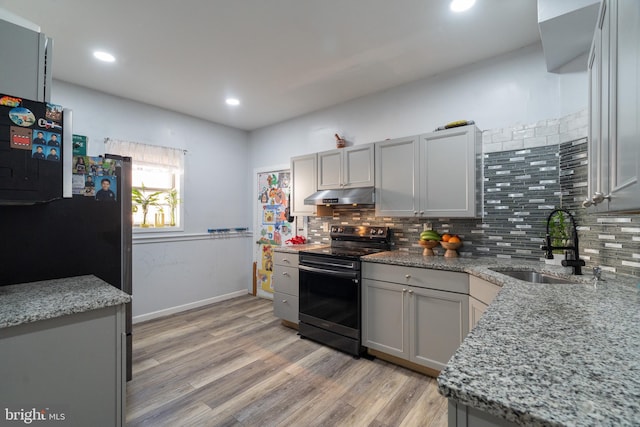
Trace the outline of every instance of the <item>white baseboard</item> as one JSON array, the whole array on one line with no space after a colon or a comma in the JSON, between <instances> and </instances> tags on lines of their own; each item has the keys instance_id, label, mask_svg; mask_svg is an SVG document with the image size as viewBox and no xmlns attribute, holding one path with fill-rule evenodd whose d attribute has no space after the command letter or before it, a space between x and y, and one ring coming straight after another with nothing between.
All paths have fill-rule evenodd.
<instances>
[{"instance_id":1,"label":"white baseboard","mask_svg":"<svg viewBox=\"0 0 640 427\"><path fill-rule=\"evenodd\" d=\"M246 290L240 290L234 292L185 304L135 316L132 317L132 323L134 324L162 317L200 307L214 303L234 298L240 296L246 295L250 292Z\"/></svg>"}]
</instances>

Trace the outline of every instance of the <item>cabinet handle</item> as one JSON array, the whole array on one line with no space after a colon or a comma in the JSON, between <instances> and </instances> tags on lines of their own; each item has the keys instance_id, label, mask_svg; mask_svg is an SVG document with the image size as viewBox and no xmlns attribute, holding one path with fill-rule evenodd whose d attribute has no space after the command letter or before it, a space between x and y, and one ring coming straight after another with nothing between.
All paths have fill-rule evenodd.
<instances>
[{"instance_id":1,"label":"cabinet handle","mask_svg":"<svg viewBox=\"0 0 640 427\"><path fill-rule=\"evenodd\" d=\"M284 276L288 276L290 275L286 272L282 272L282 275Z\"/></svg>"},{"instance_id":2,"label":"cabinet handle","mask_svg":"<svg viewBox=\"0 0 640 427\"><path fill-rule=\"evenodd\" d=\"M413 290L409 290L408 292L409 294L413 294L414 291Z\"/></svg>"},{"instance_id":3,"label":"cabinet handle","mask_svg":"<svg viewBox=\"0 0 640 427\"><path fill-rule=\"evenodd\" d=\"M290 262L286 257L285 259L284 257L283 262L290 263Z\"/></svg>"},{"instance_id":4,"label":"cabinet handle","mask_svg":"<svg viewBox=\"0 0 640 427\"><path fill-rule=\"evenodd\" d=\"M423 215L424 213L424 211L420 211L420 214Z\"/></svg>"},{"instance_id":5,"label":"cabinet handle","mask_svg":"<svg viewBox=\"0 0 640 427\"><path fill-rule=\"evenodd\" d=\"M287 303L287 301L288 300L284 299L283 298L282 303Z\"/></svg>"},{"instance_id":6,"label":"cabinet handle","mask_svg":"<svg viewBox=\"0 0 640 427\"><path fill-rule=\"evenodd\" d=\"M419 213L416 211L414 211L414 215L417 215Z\"/></svg>"},{"instance_id":7,"label":"cabinet handle","mask_svg":"<svg viewBox=\"0 0 640 427\"><path fill-rule=\"evenodd\" d=\"M405 292L407 292L407 290L408 289L404 288L402 290L403 294Z\"/></svg>"},{"instance_id":8,"label":"cabinet handle","mask_svg":"<svg viewBox=\"0 0 640 427\"><path fill-rule=\"evenodd\" d=\"M411 277L411 275L410 274L406 274L405 277L406 279L410 279Z\"/></svg>"}]
</instances>

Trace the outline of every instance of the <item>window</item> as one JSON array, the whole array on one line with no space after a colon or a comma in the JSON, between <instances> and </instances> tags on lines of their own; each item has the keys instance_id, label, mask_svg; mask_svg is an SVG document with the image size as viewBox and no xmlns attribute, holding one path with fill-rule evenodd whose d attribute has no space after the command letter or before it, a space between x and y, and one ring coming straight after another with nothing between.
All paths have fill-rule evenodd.
<instances>
[{"instance_id":1,"label":"window","mask_svg":"<svg viewBox=\"0 0 640 427\"><path fill-rule=\"evenodd\" d=\"M182 185L184 150L132 142L107 139L105 148L106 152L119 155L132 157L132 203L134 231L139 232L153 230L159 231L182 230Z\"/></svg>"}]
</instances>

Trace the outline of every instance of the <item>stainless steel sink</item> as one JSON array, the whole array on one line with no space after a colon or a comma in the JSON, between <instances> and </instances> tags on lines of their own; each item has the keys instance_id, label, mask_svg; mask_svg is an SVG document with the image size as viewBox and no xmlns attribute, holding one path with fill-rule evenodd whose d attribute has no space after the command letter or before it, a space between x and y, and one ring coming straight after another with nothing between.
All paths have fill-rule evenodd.
<instances>
[{"instance_id":1,"label":"stainless steel sink","mask_svg":"<svg viewBox=\"0 0 640 427\"><path fill-rule=\"evenodd\" d=\"M566 284L577 283L571 280L557 277L543 273L540 273L535 271L519 270L504 271L496 270L492 270L501 274L520 280L532 283L559 284Z\"/></svg>"}]
</instances>

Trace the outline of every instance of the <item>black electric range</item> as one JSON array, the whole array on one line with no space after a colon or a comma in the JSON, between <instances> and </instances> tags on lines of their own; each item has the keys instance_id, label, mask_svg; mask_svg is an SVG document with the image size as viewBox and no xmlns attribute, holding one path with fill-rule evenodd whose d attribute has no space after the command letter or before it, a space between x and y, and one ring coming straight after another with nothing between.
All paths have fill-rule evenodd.
<instances>
[{"instance_id":1,"label":"black electric range","mask_svg":"<svg viewBox=\"0 0 640 427\"><path fill-rule=\"evenodd\" d=\"M331 239L331 247L300 251L299 256L299 332L302 337L309 338L356 356L362 354L364 350L361 344L361 267L360 257L390 249L391 231L386 227L352 226L333 226L330 233Z\"/></svg>"}]
</instances>

